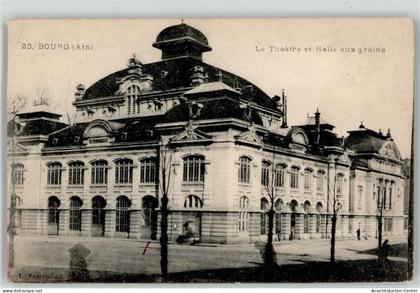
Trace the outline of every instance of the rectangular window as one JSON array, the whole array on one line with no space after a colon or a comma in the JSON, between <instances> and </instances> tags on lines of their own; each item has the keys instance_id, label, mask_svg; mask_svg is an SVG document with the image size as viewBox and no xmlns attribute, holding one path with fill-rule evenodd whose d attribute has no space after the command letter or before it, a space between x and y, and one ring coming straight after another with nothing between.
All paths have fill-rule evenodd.
<instances>
[{"instance_id":1,"label":"rectangular window","mask_svg":"<svg viewBox=\"0 0 420 293\"><path fill-rule=\"evenodd\" d=\"M96 162L92 164L91 171L91 183L94 184L107 184L108 171L108 167L106 162Z\"/></svg>"},{"instance_id":2,"label":"rectangular window","mask_svg":"<svg viewBox=\"0 0 420 293\"><path fill-rule=\"evenodd\" d=\"M304 180L304 186L305 190L309 190L311 189L312 173L311 171L307 170L305 171Z\"/></svg>"},{"instance_id":3,"label":"rectangular window","mask_svg":"<svg viewBox=\"0 0 420 293\"><path fill-rule=\"evenodd\" d=\"M284 187L284 167L281 166L275 170L275 186L278 187Z\"/></svg>"},{"instance_id":4,"label":"rectangular window","mask_svg":"<svg viewBox=\"0 0 420 293\"><path fill-rule=\"evenodd\" d=\"M14 175L13 173L14 179L14 184L18 185L22 185L24 182L24 169L23 165L18 164L14 166L14 171L13 169Z\"/></svg>"},{"instance_id":5,"label":"rectangular window","mask_svg":"<svg viewBox=\"0 0 420 293\"><path fill-rule=\"evenodd\" d=\"M319 192L323 192L324 188L324 174L319 173L317 177L317 191Z\"/></svg>"},{"instance_id":6,"label":"rectangular window","mask_svg":"<svg viewBox=\"0 0 420 293\"><path fill-rule=\"evenodd\" d=\"M336 180L336 190L337 194L342 194L343 190L342 191L343 183L343 176L341 175L337 175Z\"/></svg>"},{"instance_id":7,"label":"rectangular window","mask_svg":"<svg viewBox=\"0 0 420 293\"><path fill-rule=\"evenodd\" d=\"M239 163L240 164L238 172L238 181L242 183L250 183L250 159L246 157L241 157Z\"/></svg>"},{"instance_id":8,"label":"rectangular window","mask_svg":"<svg viewBox=\"0 0 420 293\"><path fill-rule=\"evenodd\" d=\"M191 156L184 159L183 174L183 180L187 182L204 182L204 162L203 158L196 156Z\"/></svg>"},{"instance_id":9,"label":"rectangular window","mask_svg":"<svg viewBox=\"0 0 420 293\"><path fill-rule=\"evenodd\" d=\"M48 166L47 177L47 184L50 185L61 185L61 174L62 172L61 165L55 164Z\"/></svg>"},{"instance_id":10,"label":"rectangular window","mask_svg":"<svg viewBox=\"0 0 420 293\"><path fill-rule=\"evenodd\" d=\"M294 189L298 189L299 183L298 181L299 177L298 179L299 174L296 172L292 172L291 175L290 180L291 178L290 183L290 187Z\"/></svg>"},{"instance_id":11,"label":"rectangular window","mask_svg":"<svg viewBox=\"0 0 420 293\"><path fill-rule=\"evenodd\" d=\"M321 215L317 214L316 217L316 233L320 233L321 219Z\"/></svg>"},{"instance_id":12,"label":"rectangular window","mask_svg":"<svg viewBox=\"0 0 420 293\"><path fill-rule=\"evenodd\" d=\"M262 164L261 175L261 184L265 186L268 186L269 184L269 169L270 165L267 163L263 162Z\"/></svg>"},{"instance_id":13,"label":"rectangular window","mask_svg":"<svg viewBox=\"0 0 420 293\"><path fill-rule=\"evenodd\" d=\"M117 184L131 184L132 182L132 163L128 161L124 161L120 162L116 163L115 175L115 179Z\"/></svg>"},{"instance_id":14,"label":"rectangular window","mask_svg":"<svg viewBox=\"0 0 420 293\"><path fill-rule=\"evenodd\" d=\"M156 171L156 165L154 160L150 159L146 159L146 160L141 161L140 172L140 182L143 183L156 183L157 172Z\"/></svg>"},{"instance_id":15,"label":"rectangular window","mask_svg":"<svg viewBox=\"0 0 420 293\"><path fill-rule=\"evenodd\" d=\"M70 164L69 167L69 179L68 184L71 185L82 185L84 182L84 166L81 164Z\"/></svg>"},{"instance_id":16,"label":"rectangular window","mask_svg":"<svg viewBox=\"0 0 420 293\"><path fill-rule=\"evenodd\" d=\"M69 226L70 230L75 230L80 231L81 229L81 212L80 208L70 208Z\"/></svg>"},{"instance_id":17,"label":"rectangular window","mask_svg":"<svg viewBox=\"0 0 420 293\"><path fill-rule=\"evenodd\" d=\"M304 231L305 235L307 233L309 233L309 214L304 214Z\"/></svg>"},{"instance_id":18,"label":"rectangular window","mask_svg":"<svg viewBox=\"0 0 420 293\"><path fill-rule=\"evenodd\" d=\"M265 213L261 213L260 218L261 216L261 235L265 235L266 234L266 230L267 220L266 222L267 215Z\"/></svg>"}]
</instances>

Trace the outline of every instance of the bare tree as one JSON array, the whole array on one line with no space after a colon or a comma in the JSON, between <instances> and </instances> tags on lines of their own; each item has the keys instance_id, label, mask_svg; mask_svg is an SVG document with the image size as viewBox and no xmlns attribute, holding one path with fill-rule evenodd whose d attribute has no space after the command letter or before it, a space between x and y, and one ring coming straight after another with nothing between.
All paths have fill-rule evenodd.
<instances>
[{"instance_id":1,"label":"bare tree","mask_svg":"<svg viewBox=\"0 0 420 293\"><path fill-rule=\"evenodd\" d=\"M168 206L171 179L172 157L173 153L171 147L162 143L159 150L159 163L160 167L159 186L161 194L161 234L160 239L161 267L161 273L163 277L167 276L168 272L168 213L169 215Z\"/></svg>"},{"instance_id":2,"label":"bare tree","mask_svg":"<svg viewBox=\"0 0 420 293\"><path fill-rule=\"evenodd\" d=\"M333 264L335 263L335 257L336 227L338 216L338 214L341 208L341 204L338 198L337 191L337 172L336 168L338 160L337 156L335 159L334 157L334 178L332 184L328 184L329 194L331 195L329 199L329 204L331 204L332 213L331 218L331 225L330 258L330 263ZM332 193L329 191L332 190Z\"/></svg>"},{"instance_id":3,"label":"bare tree","mask_svg":"<svg viewBox=\"0 0 420 293\"><path fill-rule=\"evenodd\" d=\"M14 268L14 237L16 233L15 221L16 205L17 201L19 198L16 193L15 163L16 151L15 152L16 144L16 135L18 131L19 133L21 127L17 120L17 114L25 107L26 103L26 98L22 96L18 96L18 97L9 101L7 106L8 108L8 137L10 138L11 154L12 163L11 164L11 190L10 199L9 222L8 228L9 240L9 259L8 257L9 268Z\"/></svg>"},{"instance_id":4,"label":"bare tree","mask_svg":"<svg viewBox=\"0 0 420 293\"><path fill-rule=\"evenodd\" d=\"M377 224L377 229L378 251L382 246L383 226L383 214L385 206L386 198L386 189L382 189L384 190L382 192L381 184L378 189L377 200L377 220L378 226ZM382 181L379 183L382 184Z\"/></svg>"},{"instance_id":5,"label":"bare tree","mask_svg":"<svg viewBox=\"0 0 420 293\"><path fill-rule=\"evenodd\" d=\"M268 222L268 230L267 241L266 246L264 252L264 264L270 266L277 265L277 259L273 244L274 217L275 213L275 204L279 196L276 188L279 182L277 177L280 171L277 168L277 161L276 163L274 154L273 153L273 161L271 165L271 170L267 170L267 173L263 179L263 184L267 195L269 199Z\"/></svg>"}]
</instances>

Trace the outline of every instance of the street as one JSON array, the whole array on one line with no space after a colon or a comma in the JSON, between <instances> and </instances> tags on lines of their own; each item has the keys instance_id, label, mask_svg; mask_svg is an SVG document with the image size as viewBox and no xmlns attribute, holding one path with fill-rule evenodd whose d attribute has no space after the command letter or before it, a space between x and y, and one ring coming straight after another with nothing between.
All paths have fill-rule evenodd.
<instances>
[{"instance_id":1,"label":"street","mask_svg":"<svg viewBox=\"0 0 420 293\"><path fill-rule=\"evenodd\" d=\"M26 236L17 236L15 246L16 250L15 280L20 281L30 279L36 281L67 281L66 271L69 269L70 257L69 249L79 243L84 245L90 252L86 258L87 269L91 272L98 271L112 273L136 275L160 275L160 251L158 242L151 242L147 247L147 242L138 240L97 238ZM179 273L189 271L195 271L259 267L263 263L258 244L224 245L201 244L197 245L183 245L169 244L169 273ZM300 240L276 242L275 247L279 265L287 265L302 264L310 262L329 262L330 244L328 239L323 240ZM376 260L378 258L373 254L366 254L360 252L375 248L377 243L375 239L357 241L351 239L347 240L338 240L336 246L336 257L338 261ZM406 258L398 257L388 257L391 261L406 262ZM404 243L404 239L390 239L390 244Z\"/></svg>"}]
</instances>

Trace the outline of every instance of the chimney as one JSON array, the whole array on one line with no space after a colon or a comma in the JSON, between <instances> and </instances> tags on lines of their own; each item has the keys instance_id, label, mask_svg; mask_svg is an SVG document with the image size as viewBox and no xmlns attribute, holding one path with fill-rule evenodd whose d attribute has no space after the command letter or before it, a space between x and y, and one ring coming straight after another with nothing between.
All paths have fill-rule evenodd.
<instances>
[{"instance_id":1,"label":"chimney","mask_svg":"<svg viewBox=\"0 0 420 293\"><path fill-rule=\"evenodd\" d=\"M391 132L389 127L386 135L386 137L389 139L391 139Z\"/></svg>"},{"instance_id":2,"label":"chimney","mask_svg":"<svg viewBox=\"0 0 420 293\"><path fill-rule=\"evenodd\" d=\"M286 128L288 127L287 124L287 96L285 96L284 89L282 91L282 99L283 111L283 115L282 128Z\"/></svg>"},{"instance_id":3,"label":"chimney","mask_svg":"<svg viewBox=\"0 0 420 293\"><path fill-rule=\"evenodd\" d=\"M317 110L315 114L315 126L316 130L315 128L316 134L316 144L319 144L320 136L320 114L318 108L317 109Z\"/></svg>"}]
</instances>

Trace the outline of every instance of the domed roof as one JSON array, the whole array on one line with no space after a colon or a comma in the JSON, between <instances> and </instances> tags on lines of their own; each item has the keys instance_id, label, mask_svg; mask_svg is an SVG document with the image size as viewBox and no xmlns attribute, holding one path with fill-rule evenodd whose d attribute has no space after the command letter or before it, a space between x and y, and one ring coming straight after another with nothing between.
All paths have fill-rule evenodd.
<instances>
[{"instance_id":1,"label":"domed roof","mask_svg":"<svg viewBox=\"0 0 420 293\"><path fill-rule=\"evenodd\" d=\"M205 35L199 30L184 23L180 24L171 26L166 28L159 33L156 39L156 43L166 42L186 38L190 38L208 47L208 41Z\"/></svg>"}]
</instances>

